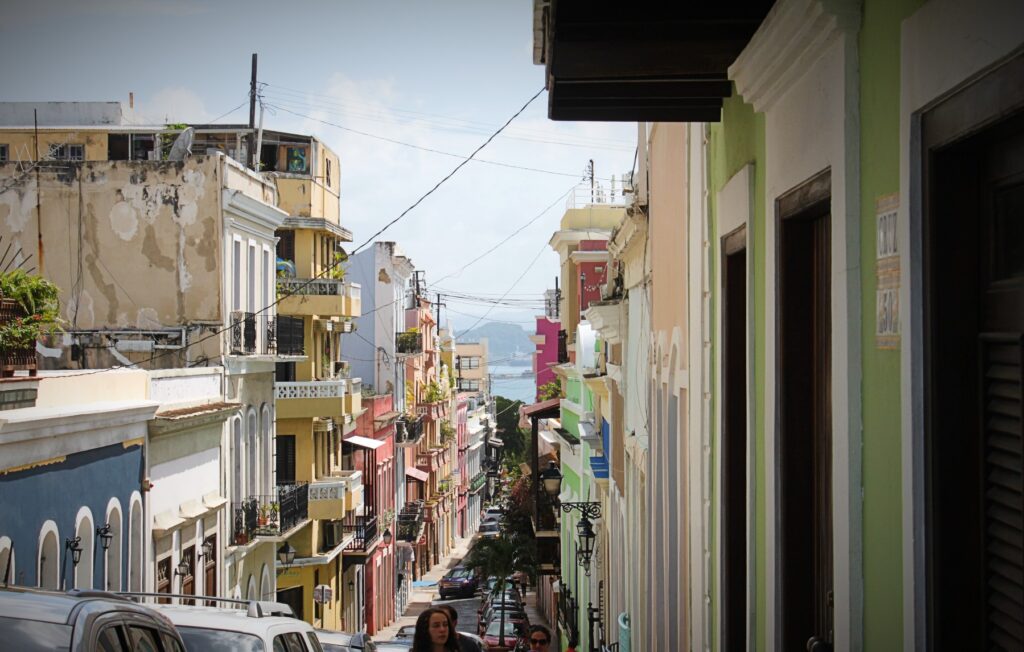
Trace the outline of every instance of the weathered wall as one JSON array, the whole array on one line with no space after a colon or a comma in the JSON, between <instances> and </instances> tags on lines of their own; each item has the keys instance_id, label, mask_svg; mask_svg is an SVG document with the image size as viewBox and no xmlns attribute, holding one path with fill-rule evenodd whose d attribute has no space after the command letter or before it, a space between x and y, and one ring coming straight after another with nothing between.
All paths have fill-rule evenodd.
<instances>
[{"instance_id":1,"label":"weathered wall","mask_svg":"<svg viewBox=\"0 0 1024 652\"><path fill-rule=\"evenodd\" d=\"M177 326L192 322L221 322L221 261L218 253L221 228L221 173L217 158L196 157L184 162L101 162L67 163L42 169L37 187L35 174L23 174L12 164L0 165L0 235L6 243L32 257L27 267L35 267L61 288L62 315L72 328L153 329ZM42 228L42 265L37 239L39 224ZM40 200L41 216L36 212L37 193Z\"/></svg>"},{"instance_id":2,"label":"weathered wall","mask_svg":"<svg viewBox=\"0 0 1024 652\"><path fill-rule=\"evenodd\" d=\"M0 144L7 144L9 148L9 161L19 161L29 164L33 161L46 158L50 145L73 144L85 145L85 161L105 161L108 156L108 134L102 131L82 130L38 130L38 157L36 153L36 137L33 129L15 130L4 130L0 134Z\"/></svg>"}]
</instances>

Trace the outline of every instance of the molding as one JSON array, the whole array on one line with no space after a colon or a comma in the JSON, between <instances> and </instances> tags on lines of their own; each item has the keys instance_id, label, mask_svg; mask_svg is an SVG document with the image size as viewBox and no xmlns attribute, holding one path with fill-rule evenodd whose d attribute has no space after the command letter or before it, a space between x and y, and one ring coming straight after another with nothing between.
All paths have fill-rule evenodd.
<instances>
[{"instance_id":1,"label":"molding","mask_svg":"<svg viewBox=\"0 0 1024 652\"><path fill-rule=\"evenodd\" d=\"M774 5L747 46L728 70L729 78L735 81L737 93L758 112L764 112L820 58L832 39L841 33L856 33L860 20L860 2L853 0L783 0Z\"/></svg>"},{"instance_id":2,"label":"molding","mask_svg":"<svg viewBox=\"0 0 1024 652\"><path fill-rule=\"evenodd\" d=\"M559 253L560 257L560 262L563 263L569 258L568 246L578 243L585 240L608 240L611 232L610 229L563 229L555 232L549 240L549 244L553 250Z\"/></svg>"},{"instance_id":3,"label":"molding","mask_svg":"<svg viewBox=\"0 0 1024 652\"><path fill-rule=\"evenodd\" d=\"M289 229L306 229L326 231L336 236L343 242L353 242L353 235L351 231L333 222L323 218L288 216L282 225L282 228Z\"/></svg>"},{"instance_id":4,"label":"molding","mask_svg":"<svg viewBox=\"0 0 1024 652\"><path fill-rule=\"evenodd\" d=\"M62 407L36 408L27 408L5 411L0 418L0 445L15 443L36 438L52 438L101 429L106 429L145 422L153 418L160 404L153 401L120 401L116 402L99 402L70 409ZM109 443L118 443L134 437L113 437Z\"/></svg>"},{"instance_id":5,"label":"molding","mask_svg":"<svg viewBox=\"0 0 1024 652\"><path fill-rule=\"evenodd\" d=\"M627 218L611 233L608 245L608 250L614 258L624 258L632 254L635 247L646 241L648 229L648 223L646 215L639 211L627 210Z\"/></svg>"},{"instance_id":6,"label":"molding","mask_svg":"<svg viewBox=\"0 0 1024 652\"><path fill-rule=\"evenodd\" d=\"M271 240L275 238L274 231L280 228L288 217L287 213L269 204L249 196L238 190L223 189L222 194L222 206L225 211L238 216L249 222L249 224L235 220L231 221L237 225L255 228L256 234Z\"/></svg>"},{"instance_id":7,"label":"molding","mask_svg":"<svg viewBox=\"0 0 1024 652\"><path fill-rule=\"evenodd\" d=\"M612 345L622 343L622 335L628 320L624 314L621 300L593 302L584 314L585 318L606 342Z\"/></svg>"}]
</instances>

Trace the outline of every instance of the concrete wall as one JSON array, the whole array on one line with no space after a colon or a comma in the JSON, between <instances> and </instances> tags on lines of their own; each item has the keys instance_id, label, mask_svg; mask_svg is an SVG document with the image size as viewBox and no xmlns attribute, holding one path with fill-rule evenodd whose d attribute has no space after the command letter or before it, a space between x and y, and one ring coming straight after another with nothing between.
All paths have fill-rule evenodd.
<instances>
[{"instance_id":1,"label":"concrete wall","mask_svg":"<svg viewBox=\"0 0 1024 652\"><path fill-rule=\"evenodd\" d=\"M42 169L38 188L35 175L22 175L13 164L0 166L5 192L0 193L0 236L32 258L28 264L61 287L62 316L73 329L157 329L195 322L221 323L221 264L218 242L221 231L221 168L216 157L195 157L184 162L89 162ZM37 237L42 224L42 261ZM43 211L36 215L37 196Z\"/></svg>"}]
</instances>

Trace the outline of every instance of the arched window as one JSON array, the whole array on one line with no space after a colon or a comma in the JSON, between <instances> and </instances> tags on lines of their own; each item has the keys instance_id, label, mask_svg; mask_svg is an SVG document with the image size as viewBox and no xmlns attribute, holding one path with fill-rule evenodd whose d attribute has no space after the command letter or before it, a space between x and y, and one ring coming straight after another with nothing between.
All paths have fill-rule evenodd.
<instances>
[{"instance_id":1,"label":"arched window","mask_svg":"<svg viewBox=\"0 0 1024 652\"><path fill-rule=\"evenodd\" d=\"M249 408L247 415L247 440L246 444L247 460L246 476L247 478L247 495L251 496L259 494L259 488L257 482L259 476L258 463L259 455L257 438L258 426L258 417L255 409Z\"/></svg>"},{"instance_id":2,"label":"arched window","mask_svg":"<svg viewBox=\"0 0 1024 652\"><path fill-rule=\"evenodd\" d=\"M139 592L143 591L143 524L141 495L137 492L133 492L130 501L130 513L128 531L128 591Z\"/></svg>"},{"instance_id":3,"label":"arched window","mask_svg":"<svg viewBox=\"0 0 1024 652\"><path fill-rule=\"evenodd\" d=\"M273 442L274 424L270 406L264 403L261 408L261 472L260 479L263 485L261 492L268 495L273 493L274 480L273 467L273 456L274 446Z\"/></svg>"},{"instance_id":4,"label":"arched window","mask_svg":"<svg viewBox=\"0 0 1024 652\"><path fill-rule=\"evenodd\" d=\"M89 589L94 588L93 582L94 560L94 521L91 511L88 507L81 507L76 518L76 537L80 539L81 553L80 561L76 567L71 559L67 560L67 564L74 568L73 576L74 580L69 588L76 588Z\"/></svg>"},{"instance_id":5,"label":"arched window","mask_svg":"<svg viewBox=\"0 0 1024 652\"><path fill-rule=\"evenodd\" d=\"M254 600L258 599L257 589L255 577L251 574L248 579L247 591L245 600Z\"/></svg>"},{"instance_id":6,"label":"arched window","mask_svg":"<svg viewBox=\"0 0 1024 652\"><path fill-rule=\"evenodd\" d=\"M11 584L16 584L16 573L13 543L9 537L5 536L0 537L0 584L8 583Z\"/></svg>"},{"instance_id":7,"label":"arched window","mask_svg":"<svg viewBox=\"0 0 1024 652\"><path fill-rule=\"evenodd\" d=\"M42 526L39 537L37 567L37 583L40 588L55 590L59 589L61 561L59 543L59 532L54 521L48 520Z\"/></svg>"},{"instance_id":8,"label":"arched window","mask_svg":"<svg viewBox=\"0 0 1024 652\"><path fill-rule=\"evenodd\" d=\"M105 524L109 526L110 542L108 547L104 554L104 584L105 590L116 591L122 590L123 538L122 512L120 503L116 498L112 498L107 508Z\"/></svg>"},{"instance_id":9,"label":"arched window","mask_svg":"<svg viewBox=\"0 0 1024 652\"><path fill-rule=\"evenodd\" d=\"M231 454L233 461L233 472L231 489L232 493L231 500L235 503L241 504L247 496L243 495L244 489L244 473L243 469L244 451L243 426L241 416L237 416L232 419L232 449Z\"/></svg>"}]
</instances>

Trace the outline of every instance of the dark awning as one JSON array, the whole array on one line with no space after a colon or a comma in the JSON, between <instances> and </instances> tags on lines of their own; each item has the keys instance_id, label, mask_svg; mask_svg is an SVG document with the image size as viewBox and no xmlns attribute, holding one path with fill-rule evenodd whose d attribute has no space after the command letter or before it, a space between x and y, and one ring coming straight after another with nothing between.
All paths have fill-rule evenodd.
<instances>
[{"instance_id":1,"label":"dark awning","mask_svg":"<svg viewBox=\"0 0 1024 652\"><path fill-rule=\"evenodd\" d=\"M641 0L612 11L613 6L566 0L534 0L534 63L545 65L545 79L549 97L549 117L554 120L704 122L720 120L722 100L732 93L727 71L765 18L775 0L723 0L719 2L671 2Z\"/></svg>"},{"instance_id":2,"label":"dark awning","mask_svg":"<svg viewBox=\"0 0 1024 652\"><path fill-rule=\"evenodd\" d=\"M520 415L529 418L555 418L559 416L560 412L560 398L555 398L525 406L520 409Z\"/></svg>"}]
</instances>

